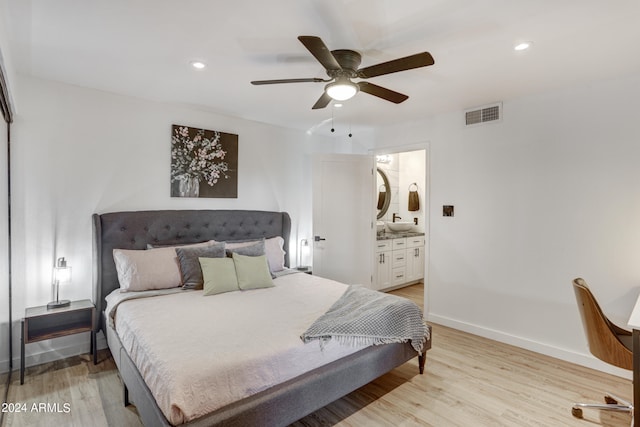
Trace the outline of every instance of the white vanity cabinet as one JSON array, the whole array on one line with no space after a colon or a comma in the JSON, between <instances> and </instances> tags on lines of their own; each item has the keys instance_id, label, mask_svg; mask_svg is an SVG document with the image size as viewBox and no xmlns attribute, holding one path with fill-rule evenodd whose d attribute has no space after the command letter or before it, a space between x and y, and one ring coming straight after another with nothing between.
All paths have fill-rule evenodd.
<instances>
[{"instance_id":1,"label":"white vanity cabinet","mask_svg":"<svg viewBox=\"0 0 640 427\"><path fill-rule=\"evenodd\" d=\"M424 278L424 236L416 236L414 237L402 237L376 241L376 274L373 284L374 289L379 290L402 286L402 285L416 282Z\"/></svg>"},{"instance_id":2,"label":"white vanity cabinet","mask_svg":"<svg viewBox=\"0 0 640 427\"><path fill-rule=\"evenodd\" d=\"M424 278L425 262L425 243L424 236L414 236L416 237L407 238L406 261L406 277L407 281L412 282L420 280Z\"/></svg>"},{"instance_id":3,"label":"white vanity cabinet","mask_svg":"<svg viewBox=\"0 0 640 427\"><path fill-rule=\"evenodd\" d=\"M393 249L392 256L393 261L392 280L392 286L398 286L406 282L406 238L396 238L392 240Z\"/></svg>"},{"instance_id":4,"label":"white vanity cabinet","mask_svg":"<svg viewBox=\"0 0 640 427\"><path fill-rule=\"evenodd\" d=\"M392 240L376 240L376 246L375 257L376 255L375 264L376 268L374 281L373 282L373 288L376 290L387 288L392 286L391 271L392 273Z\"/></svg>"}]
</instances>

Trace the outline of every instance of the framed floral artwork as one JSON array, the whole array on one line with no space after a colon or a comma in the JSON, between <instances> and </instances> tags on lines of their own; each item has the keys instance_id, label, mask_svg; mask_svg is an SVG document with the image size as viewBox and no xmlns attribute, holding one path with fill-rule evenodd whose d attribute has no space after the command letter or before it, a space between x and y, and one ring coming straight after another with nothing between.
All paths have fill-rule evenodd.
<instances>
[{"instance_id":1,"label":"framed floral artwork","mask_svg":"<svg viewBox=\"0 0 640 427\"><path fill-rule=\"evenodd\" d=\"M178 125L172 125L171 156L171 197L233 198L237 198L238 142L238 135Z\"/></svg>"}]
</instances>

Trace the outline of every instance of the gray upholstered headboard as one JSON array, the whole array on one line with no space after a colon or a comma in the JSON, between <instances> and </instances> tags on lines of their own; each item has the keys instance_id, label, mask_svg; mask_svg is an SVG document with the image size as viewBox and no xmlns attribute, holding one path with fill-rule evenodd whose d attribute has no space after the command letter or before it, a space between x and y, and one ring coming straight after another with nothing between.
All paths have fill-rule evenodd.
<instances>
[{"instance_id":1,"label":"gray upholstered headboard","mask_svg":"<svg viewBox=\"0 0 640 427\"><path fill-rule=\"evenodd\" d=\"M279 212L240 210L160 210L150 211L117 212L93 215L94 246L93 251L93 265L94 299L99 317L102 323L102 312L105 307L105 297L119 286L115 265L112 254L113 249L146 249L147 244L177 244L194 243L209 240L241 240L265 238L280 236L284 238L285 265L290 266L288 252L291 221L287 212Z\"/></svg>"}]
</instances>

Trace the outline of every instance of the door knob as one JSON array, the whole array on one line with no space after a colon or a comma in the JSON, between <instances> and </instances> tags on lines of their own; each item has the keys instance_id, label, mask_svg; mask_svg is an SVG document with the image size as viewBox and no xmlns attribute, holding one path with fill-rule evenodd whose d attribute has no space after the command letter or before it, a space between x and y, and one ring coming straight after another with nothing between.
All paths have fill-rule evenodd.
<instances>
[{"instance_id":1,"label":"door knob","mask_svg":"<svg viewBox=\"0 0 640 427\"><path fill-rule=\"evenodd\" d=\"M327 240L325 238L321 238L321 237L316 235L315 237L314 235L314 241L316 242L323 241Z\"/></svg>"}]
</instances>

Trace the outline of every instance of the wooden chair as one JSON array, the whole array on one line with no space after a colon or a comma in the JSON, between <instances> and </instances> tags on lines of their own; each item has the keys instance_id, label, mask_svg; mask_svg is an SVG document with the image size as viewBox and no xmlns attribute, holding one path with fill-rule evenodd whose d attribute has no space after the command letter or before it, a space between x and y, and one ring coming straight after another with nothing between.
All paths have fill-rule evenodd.
<instances>
[{"instance_id":1,"label":"wooden chair","mask_svg":"<svg viewBox=\"0 0 640 427\"><path fill-rule=\"evenodd\" d=\"M632 333L615 325L605 316L596 300L583 279L577 278L572 281L590 352L602 361L621 368L629 370L633 370L632 349ZM582 418L582 408L588 408L631 413L632 417L631 425L633 426L633 408L632 404L608 393L604 398L606 404L593 404L577 403L573 405L572 413L575 417Z\"/></svg>"}]
</instances>

